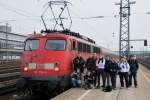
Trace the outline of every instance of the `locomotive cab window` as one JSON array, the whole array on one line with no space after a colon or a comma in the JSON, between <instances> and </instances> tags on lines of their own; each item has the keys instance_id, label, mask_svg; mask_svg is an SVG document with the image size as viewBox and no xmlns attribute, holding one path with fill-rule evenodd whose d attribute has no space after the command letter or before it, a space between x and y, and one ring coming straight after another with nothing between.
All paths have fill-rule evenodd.
<instances>
[{"instance_id":1,"label":"locomotive cab window","mask_svg":"<svg viewBox=\"0 0 150 100\"><path fill-rule=\"evenodd\" d=\"M59 50L57 51L61 50L65 50L66 42L65 40L60 40L56 39L58 40L52 39L48 39L46 43L46 49L51 50Z\"/></svg>"},{"instance_id":2,"label":"locomotive cab window","mask_svg":"<svg viewBox=\"0 0 150 100\"><path fill-rule=\"evenodd\" d=\"M37 40L27 40L25 44L25 50L37 50L39 47L39 40L35 39Z\"/></svg>"}]
</instances>

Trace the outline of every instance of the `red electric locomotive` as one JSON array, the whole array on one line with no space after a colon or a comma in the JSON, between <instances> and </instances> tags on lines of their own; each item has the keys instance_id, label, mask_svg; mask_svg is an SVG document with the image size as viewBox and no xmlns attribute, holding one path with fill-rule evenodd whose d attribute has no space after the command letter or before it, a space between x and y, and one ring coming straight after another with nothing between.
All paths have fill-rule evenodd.
<instances>
[{"instance_id":1,"label":"red electric locomotive","mask_svg":"<svg viewBox=\"0 0 150 100\"><path fill-rule=\"evenodd\" d=\"M31 90L33 94L34 93L40 92L47 91L52 91L58 88L64 89L65 87L70 86L71 82L71 74L73 70L72 63L73 60L75 56L79 53L80 53L82 57L86 60L92 52L93 53L99 54L101 53L113 54L114 56L113 52L111 53L109 51L105 52L106 50L97 46L94 41L90 39L78 34L79 33L67 32L60 32L56 31L56 32L45 33L32 35L31 37L27 38L25 42L25 46L21 61L22 61L21 66L21 78L17 83L17 87L23 90Z\"/></svg>"}]
</instances>

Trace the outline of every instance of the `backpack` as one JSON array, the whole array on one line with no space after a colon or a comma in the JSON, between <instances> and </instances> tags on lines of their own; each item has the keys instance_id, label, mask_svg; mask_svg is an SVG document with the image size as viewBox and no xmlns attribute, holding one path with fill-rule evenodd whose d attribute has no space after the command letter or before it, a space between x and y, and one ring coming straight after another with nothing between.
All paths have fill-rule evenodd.
<instances>
[{"instance_id":1,"label":"backpack","mask_svg":"<svg viewBox=\"0 0 150 100\"><path fill-rule=\"evenodd\" d=\"M112 87L110 86L106 86L103 91L106 92L111 92L112 91Z\"/></svg>"}]
</instances>

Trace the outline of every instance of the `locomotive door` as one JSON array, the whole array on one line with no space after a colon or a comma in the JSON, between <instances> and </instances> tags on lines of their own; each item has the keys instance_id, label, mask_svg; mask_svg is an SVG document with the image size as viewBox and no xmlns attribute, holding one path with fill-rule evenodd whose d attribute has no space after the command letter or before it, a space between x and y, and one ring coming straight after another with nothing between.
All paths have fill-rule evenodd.
<instances>
[{"instance_id":1,"label":"locomotive door","mask_svg":"<svg viewBox=\"0 0 150 100\"><path fill-rule=\"evenodd\" d=\"M71 50L72 58L74 58L77 54L78 53L77 48L77 41L75 40L71 40Z\"/></svg>"}]
</instances>

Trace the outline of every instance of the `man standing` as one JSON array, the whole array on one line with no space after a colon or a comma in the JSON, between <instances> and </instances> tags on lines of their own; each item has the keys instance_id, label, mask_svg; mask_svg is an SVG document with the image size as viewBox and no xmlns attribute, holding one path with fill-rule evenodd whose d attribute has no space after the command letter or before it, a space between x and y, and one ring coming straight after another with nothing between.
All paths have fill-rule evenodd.
<instances>
[{"instance_id":1,"label":"man standing","mask_svg":"<svg viewBox=\"0 0 150 100\"><path fill-rule=\"evenodd\" d=\"M110 86L110 69L112 62L110 56L106 56L105 69L104 67L105 75L105 79L104 85L105 87L105 83L107 88L108 87Z\"/></svg>"},{"instance_id":2,"label":"man standing","mask_svg":"<svg viewBox=\"0 0 150 100\"><path fill-rule=\"evenodd\" d=\"M95 84L95 80L96 80L94 76L95 71L96 63L94 56L95 55L89 55L91 56L87 59L86 64L87 69L90 73L92 77L92 82L95 87L96 82Z\"/></svg>"},{"instance_id":3,"label":"man standing","mask_svg":"<svg viewBox=\"0 0 150 100\"><path fill-rule=\"evenodd\" d=\"M93 55L93 57L95 61L94 70L94 74L93 72L94 76L93 74L94 82L94 87L96 87L97 81L97 77L98 79L97 75L98 71L98 67L96 63L97 63L97 56L95 52Z\"/></svg>"},{"instance_id":4,"label":"man standing","mask_svg":"<svg viewBox=\"0 0 150 100\"><path fill-rule=\"evenodd\" d=\"M112 88L113 89L115 90L116 88L116 81L118 69L118 65L114 58L112 58L112 63L110 69L110 76L111 80Z\"/></svg>"},{"instance_id":5,"label":"man standing","mask_svg":"<svg viewBox=\"0 0 150 100\"><path fill-rule=\"evenodd\" d=\"M104 74L105 64L105 57L104 59L102 55L100 55L100 59L99 57L97 64L98 62L97 66L98 64L98 83L97 88L100 88L100 77L102 77L103 83L102 87L105 88L105 80L104 76L105 72Z\"/></svg>"},{"instance_id":6,"label":"man standing","mask_svg":"<svg viewBox=\"0 0 150 100\"><path fill-rule=\"evenodd\" d=\"M85 69L83 67L85 63L84 59L82 58L80 54L79 54L74 58L73 63L74 67L74 71L78 72L77 71L78 68L80 71L80 73L83 73L83 69Z\"/></svg>"},{"instance_id":7,"label":"man standing","mask_svg":"<svg viewBox=\"0 0 150 100\"><path fill-rule=\"evenodd\" d=\"M121 88L125 87L124 86L124 80L125 78L126 88L130 87L129 86L129 82L128 77L130 75L128 75L130 68L130 67L126 59L126 56L123 56L121 59L120 63L119 61L119 65L120 73L119 74L120 78Z\"/></svg>"},{"instance_id":8,"label":"man standing","mask_svg":"<svg viewBox=\"0 0 150 100\"><path fill-rule=\"evenodd\" d=\"M130 70L129 81L129 86L132 86L132 77L134 80L134 85L136 89L137 85L137 72L139 67L138 62L136 59L136 56L134 55L132 55L129 60L128 62L130 66Z\"/></svg>"}]
</instances>

